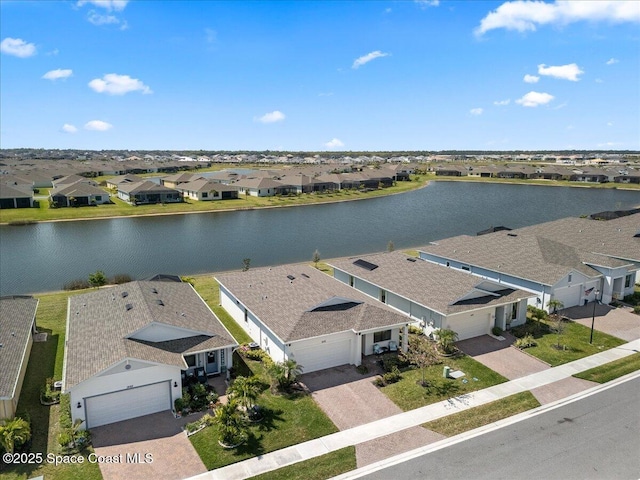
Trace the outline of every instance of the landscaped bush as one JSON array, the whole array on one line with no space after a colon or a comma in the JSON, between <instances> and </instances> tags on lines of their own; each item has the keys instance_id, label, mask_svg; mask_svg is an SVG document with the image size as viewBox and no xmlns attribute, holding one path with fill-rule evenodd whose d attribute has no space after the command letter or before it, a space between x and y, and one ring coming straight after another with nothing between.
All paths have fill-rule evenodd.
<instances>
[{"instance_id":1,"label":"landscaped bush","mask_svg":"<svg viewBox=\"0 0 640 480\"><path fill-rule=\"evenodd\" d=\"M632 294L624 297L624 302L625 302L634 306L636 306L640 305L640 292L635 292Z\"/></svg>"},{"instance_id":2,"label":"landscaped bush","mask_svg":"<svg viewBox=\"0 0 640 480\"><path fill-rule=\"evenodd\" d=\"M261 349L249 349L243 352L246 358L253 360L260 361L264 361L264 358L269 356Z\"/></svg>"},{"instance_id":3,"label":"landscaped bush","mask_svg":"<svg viewBox=\"0 0 640 480\"><path fill-rule=\"evenodd\" d=\"M70 394L60 394L59 419L61 429L69 429L72 425L71 415Z\"/></svg>"},{"instance_id":4,"label":"landscaped bush","mask_svg":"<svg viewBox=\"0 0 640 480\"><path fill-rule=\"evenodd\" d=\"M423 335L423 333L424 333L422 329L416 326L412 325L411 324L408 328L409 335L410 334L419 335Z\"/></svg>"},{"instance_id":5,"label":"landscaped bush","mask_svg":"<svg viewBox=\"0 0 640 480\"><path fill-rule=\"evenodd\" d=\"M397 366L394 366L391 371L384 373L382 377L385 383L385 384L389 384L398 382L402 377L402 376Z\"/></svg>"},{"instance_id":6,"label":"landscaped bush","mask_svg":"<svg viewBox=\"0 0 640 480\"><path fill-rule=\"evenodd\" d=\"M87 279L76 279L66 283L63 285L63 289L67 291L72 290L77 290L90 288L91 285L89 283Z\"/></svg>"},{"instance_id":7,"label":"landscaped bush","mask_svg":"<svg viewBox=\"0 0 640 480\"><path fill-rule=\"evenodd\" d=\"M536 342L531 334L527 334L521 338L518 338L515 343L515 346L518 348L523 349L535 346L537 345L537 342Z\"/></svg>"},{"instance_id":8,"label":"landscaped bush","mask_svg":"<svg viewBox=\"0 0 640 480\"><path fill-rule=\"evenodd\" d=\"M640 305L636 305L633 310L634 313L640 315Z\"/></svg>"},{"instance_id":9,"label":"landscaped bush","mask_svg":"<svg viewBox=\"0 0 640 480\"><path fill-rule=\"evenodd\" d=\"M41 403L48 405L58 403L60 398L60 391L53 389L54 380L51 378L47 378L44 385L41 389L40 399Z\"/></svg>"},{"instance_id":10,"label":"landscaped bush","mask_svg":"<svg viewBox=\"0 0 640 480\"><path fill-rule=\"evenodd\" d=\"M385 372L390 372L395 369L404 368L408 366L409 362L395 354L390 354L392 355L387 355L383 357L382 362L382 367Z\"/></svg>"},{"instance_id":11,"label":"landscaped bush","mask_svg":"<svg viewBox=\"0 0 640 480\"><path fill-rule=\"evenodd\" d=\"M502 332L503 332L501 328L496 326L495 325L492 329L492 334L495 336L501 336Z\"/></svg>"},{"instance_id":12,"label":"landscaped bush","mask_svg":"<svg viewBox=\"0 0 640 480\"><path fill-rule=\"evenodd\" d=\"M538 337L542 335L550 332L550 328L546 323L527 319L526 324L514 327L510 330L510 333L519 338L525 337L526 335L530 335L534 337Z\"/></svg>"}]
</instances>

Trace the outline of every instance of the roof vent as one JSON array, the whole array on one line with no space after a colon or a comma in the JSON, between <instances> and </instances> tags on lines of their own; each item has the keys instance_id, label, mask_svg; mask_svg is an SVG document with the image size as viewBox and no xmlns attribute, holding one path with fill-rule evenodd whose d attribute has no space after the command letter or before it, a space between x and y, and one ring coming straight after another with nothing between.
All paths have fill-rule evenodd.
<instances>
[{"instance_id":1,"label":"roof vent","mask_svg":"<svg viewBox=\"0 0 640 480\"><path fill-rule=\"evenodd\" d=\"M513 237L517 237L517 234L512 233L508 233L507 236Z\"/></svg>"},{"instance_id":2,"label":"roof vent","mask_svg":"<svg viewBox=\"0 0 640 480\"><path fill-rule=\"evenodd\" d=\"M296 278L292 275L287 275L287 278L292 281Z\"/></svg>"},{"instance_id":3,"label":"roof vent","mask_svg":"<svg viewBox=\"0 0 640 480\"><path fill-rule=\"evenodd\" d=\"M128 292L124 291L121 294L122 298L126 298L129 295Z\"/></svg>"},{"instance_id":4,"label":"roof vent","mask_svg":"<svg viewBox=\"0 0 640 480\"><path fill-rule=\"evenodd\" d=\"M155 299L155 303L160 306L164 306L164 304L162 300L161 299L157 299L156 301Z\"/></svg>"},{"instance_id":5,"label":"roof vent","mask_svg":"<svg viewBox=\"0 0 640 480\"><path fill-rule=\"evenodd\" d=\"M415 263L417 260L417 259L412 257L408 257L407 260L408 261Z\"/></svg>"},{"instance_id":6,"label":"roof vent","mask_svg":"<svg viewBox=\"0 0 640 480\"><path fill-rule=\"evenodd\" d=\"M307 273L302 273L301 275L306 278L310 278L309 275L305 274Z\"/></svg>"},{"instance_id":7,"label":"roof vent","mask_svg":"<svg viewBox=\"0 0 640 480\"><path fill-rule=\"evenodd\" d=\"M132 309L133 309L133 305L129 303L130 304L126 304L126 307L125 305L127 311L128 311Z\"/></svg>"},{"instance_id":8,"label":"roof vent","mask_svg":"<svg viewBox=\"0 0 640 480\"><path fill-rule=\"evenodd\" d=\"M151 289L152 293L157 294L158 294L158 291L155 287Z\"/></svg>"}]
</instances>

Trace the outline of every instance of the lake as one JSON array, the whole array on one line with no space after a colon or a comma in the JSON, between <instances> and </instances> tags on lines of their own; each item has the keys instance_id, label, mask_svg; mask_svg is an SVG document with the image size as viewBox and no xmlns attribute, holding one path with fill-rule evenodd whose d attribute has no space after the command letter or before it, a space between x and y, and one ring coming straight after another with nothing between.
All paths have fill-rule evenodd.
<instances>
[{"instance_id":1,"label":"lake","mask_svg":"<svg viewBox=\"0 0 640 480\"><path fill-rule=\"evenodd\" d=\"M122 273L139 280L160 273L185 275L239 269L244 258L251 258L251 267L309 261L317 248L324 259L386 250L389 240L399 249L421 246L431 241L462 234L471 234L498 225L516 228L569 216L586 215L600 211L632 208L640 205L640 192L622 190L458 182L432 182L429 186L409 193L358 201L300 207L149 217L42 223L24 226L0 226L0 295L21 294L58 290L69 280L84 278L97 270L103 270L109 276Z\"/></svg>"}]
</instances>

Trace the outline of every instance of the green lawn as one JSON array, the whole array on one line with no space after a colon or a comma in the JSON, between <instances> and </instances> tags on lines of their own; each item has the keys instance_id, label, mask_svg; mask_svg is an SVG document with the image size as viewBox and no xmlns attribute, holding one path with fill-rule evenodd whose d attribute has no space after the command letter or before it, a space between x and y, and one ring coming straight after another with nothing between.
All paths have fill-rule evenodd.
<instances>
[{"instance_id":1,"label":"green lawn","mask_svg":"<svg viewBox=\"0 0 640 480\"><path fill-rule=\"evenodd\" d=\"M352 470L356 469L355 447L351 446L327 454L256 476L250 478L253 480L322 480L330 478Z\"/></svg>"},{"instance_id":2,"label":"green lawn","mask_svg":"<svg viewBox=\"0 0 640 480\"><path fill-rule=\"evenodd\" d=\"M630 373L640 370L640 353L636 353L632 355L614 361L574 375L575 377L599 383L605 383Z\"/></svg>"},{"instance_id":3,"label":"green lawn","mask_svg":"<svg viewBox=\"0 0 640 480\"><path fill-rule=\"evenodd\" d=\"M336 432L338 430L309 395L302 394L287 396L274 394L267 388L261 395L257 402L266 414L266 418L260 423L251 426L249 440L237 449L224 449L218 445L219 435L214 427L207 428L189 438L208 470L217 468L253 457ZM234 359L234 369L246 374L243 370L249 369L265 383L269 382L264 366L259 362L246 360L246 366L237 363L242 362L237 355Z\"/></svg>"},{"instance_id":4,"label":"green lawn","mask_svg":"<svg viewBox=\"0 0 640 480\"><path fill-rule=\"evenodd\" d=\"M26 413L31 420L32 436L31 452L47 454L59 452L57 439L60 432L59 419L59 406L44 407L39 402L39 392L46 379L52 377L56 380L62 379L63 354L66 320L68 292L38 295L40 301L36 315L36 323L39 331L49 333L47 342L33 344L23 386L18 405L18 413ZM10 480L24 480L41 474L48 480L65 480L69 479L90 480L98 480L102 478L98 465L86 462L81 465L72 465L56 466L46 463L40 466L18 466L2 470L0 478Z\"/></svg>"},{"instance_id":5,"label":"green lawn","mask_svg":"<svg viewBox=\"0 0 640 480\"><path fill-rule=\"evenodd\" d=\"M463 356L459 358L444 358L442 364L429 367L425 370L425 378L429 383L430 387L423 387L417 383L422 380L422 371L418 369L412 369L402 372L402 378L399 382L382 387L381 391L387 395L391 400L403 410L407 411L470 392L482 389L508 381L507 379L467 356ZM462 370L466 375L460 379L443 378L443 365L449 366L453 370Z\"/></svg>"},{"instance_id":6,"label":"green lawn","mask_svg":"<svg viewBox=\"0 0 640 480\"><path fill-rule=\"evenodd\" d=\"M564 180L525 179L492 178L484 177L478 177L464 176L460 177L438 176L430 174L426 176L431 180L446 181L481 182L490 183L520 184L527 185L555 186L585 188L611 189L632 190L640 190L640 184L623 184L611 182L605 183L580 182Z\"/></svg>"},{"instance_id":7,"label":"green lawn","mask_svg":"<svg viewBox=\"0 0 640 480\"><path fill-rule=\"evenodd\" d=\"M446 436L453 436L503 419L540 406L540 404L531 392L523 392L483 405L435 420L422 425L423 427Z\"/></svg>"},{"instance_id":8,"label":"green lawn","mask_svg":"<svg viewBox=\"0 0 640 480\"><path fill-rule=\"evenodd\" d=\"M526 348L526 352L553 366L564 364L626 343L625 341L599 331L594 331L593 344L589 344L590 334L590 329L578 323L571 321L564 322L565 327L560 339L561 349L558 348L558 335L551 330L551 323L544 320L534 336L537 346ZM526 327L517 327L512 330L517 337L522 328L534 328L534 324L528 321Z\"/></svg>"},{"instance_id":9,"label":"green lawn","mask_svg":"<svg viewBox=\"0 0 640 480\"><path fill-rule=\"evenodd\" d=\"M42 221L66 219L78 219L101 218L113 216L129 216L178 213L210 212L233 209L249 209L269 207L292 206L371 198L414 190L424 185L423 180L397 182L394 186L368 192L346 190L333 193L306 194L280 197L264 197L242 196L238 199L219 201L188 201L180 203L132 206L114 196L111 197L113 204L72 208L73 207L49 209L48 201L43 200L39 201L39 208L23 209L6 209L0 210L0 223L8 223L20 221Z\"/></svg>"}]
</instances>

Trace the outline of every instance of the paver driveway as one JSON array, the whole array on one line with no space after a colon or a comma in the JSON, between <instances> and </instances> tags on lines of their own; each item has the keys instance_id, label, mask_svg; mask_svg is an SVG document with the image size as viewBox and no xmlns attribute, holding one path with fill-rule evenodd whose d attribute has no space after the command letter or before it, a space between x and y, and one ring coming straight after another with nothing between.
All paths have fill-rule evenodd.
<instances>
[{"instance_id":1,"label":"paver driveway","mask_svg":"<svg viewBox=\"0 0 640 480\"><path fill-rule=\"evenodd\" d=\"M91 429L92 441L97 455L111 457L122 454L123 463L101 463L100 467L104 480L176 480L196 475L207 471L204 465L181 428L184 424L196 420L196 415L176 420L170 412L162 412ZM139 452L142 462L146 454L150 454L153 462L145 463L126 463L127 454L131 455Z\"/></svg>"},{"instance_id":2,"label":"paver driveway","mask_svg":"<svg viewBox=\"0 0 640 480\"><path fill-rule=\"evenodd\" d=\"M500 341L488 335L480 336L465 340L456 343L459 349L479 362L510 380L518 378L550 368L549 365L511 346L516 338L504 331L503 336L506 340Z\"/></svg>"}]
</instances>

